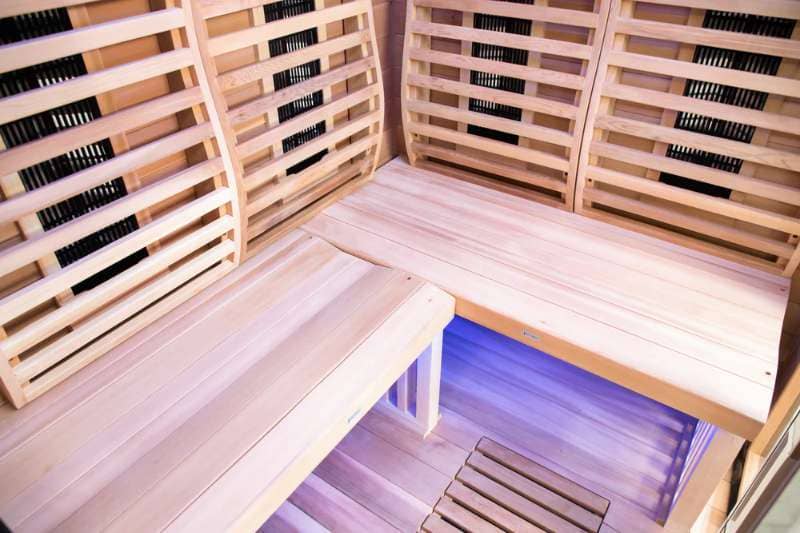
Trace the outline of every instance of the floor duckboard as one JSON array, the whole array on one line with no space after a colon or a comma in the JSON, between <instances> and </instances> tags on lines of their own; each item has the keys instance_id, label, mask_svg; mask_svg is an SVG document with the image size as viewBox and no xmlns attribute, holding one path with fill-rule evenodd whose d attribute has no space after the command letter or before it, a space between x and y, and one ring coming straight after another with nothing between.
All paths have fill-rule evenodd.
<instances>
[{"instance_id":1,"label":"floor duckboard","mask_svg":"<svg viewBox=\"0 0 800 533\"><path fill-rule=\"evenodd\" d=\"M464 484L459 471L484 437L518 453L611 502L600 531L653 532L662 530L656 521L669 488L668 479L683 429L695 419L461 318L456 318L445 331L441 396L442 417L434 432L424 440L389 417L386 406L377 405L294 493L287 504L295 507L278 512L262 527L263 531L314 531L317 525L330 531L417 531L437 504L440 497L455 481ZM449 524L436 524L445 529Z\"/></svg>"}]
</instances>

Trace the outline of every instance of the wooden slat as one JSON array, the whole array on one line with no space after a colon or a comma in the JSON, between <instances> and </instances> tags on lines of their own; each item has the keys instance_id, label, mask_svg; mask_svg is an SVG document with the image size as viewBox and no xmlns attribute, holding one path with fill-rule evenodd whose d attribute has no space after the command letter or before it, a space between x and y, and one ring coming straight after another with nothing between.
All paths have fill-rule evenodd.
<instances>
[{"instance_id":1,"label":"wooden slat","mask_svg":"<svg viewBox=\"0 0 800 533\"><path fill-rule=\"evenodd\" d=\"M552 177L518 168L513 166L486 160L478 157L470 156L458 151L429 144L415 143L411 145L421 154L453 163L470 167L499 176L513 179L517 181L560 192L565 192L567 188L565 183Z\"/></svg>"},{"instance_id":2,"label":"wooden slat","mask_svg":"<svg viewBox=\"0 0 800 533\"><path fill-rule=\"evenodd\" d=\"M375 67L375 58L371 56L336 68L302 82L248 102L232 109L227 113L232 124L236 126L264 114L269 110L283 105L303 96L328 87L363 73L368 70Z\"/></svg>"},{"instance_id":3,"label":"wooden slat","mask_svg":"<svg viewBox=\"0 0 800 533\"><path fill-rule=\"evenodd\" d=\"M484 127L515 134L524 137L566 147L572 147L575 138L563 131L495 116L460 109L456 107L415 100L409 100L406 107L410 111L455 121L460 121Z\"/></svg>"},{"instance_id":4,"label":"wooden slat","mask_svg":"<svg viewBox=\"0 0 800 533\"><path fill-rule=\"evenodd\" d=\"M353 93L335 99L328 103L310 110L287 121L283 122L240 143L237 147L239 157L246 158L275 143L308 127L308 123L315 123L332 117L357 105L362 103L378 94L378 87L375 83Z\"/></svg>"},{"instance_id":5,"label":"wooden slat","mask_svg":"<svg viewBox=\"0 0 800 533\"><path fill-rule=\"evenodd\" d=\"M450 521L458 525L462 530L471 531L485 531L488 533L501 533L503 530L488 522L476 514L455 502L451 499L445 496L436 505L435 511L445 517Z\"/></svg>"},{"instance_id":6,"label":"wooden slat","mask_svg":"<svg viewBox=\"0 0 800 533\"><path fill-rule=\"evenodd\" d=\"M83 4L89 4L99 0L6 0L0 4L0 16L6 17L23 14L28 12L37 11L67 7Z\"/></svg>"},{"instance_id":7,"label":"wooden slat","mask_svg":"<svg viewBox=\"0 0 800 533\"><path fill-rule=\"evenodd\" d=\"M16 171L55 157L65 152L129 130L137 128L202 102L202 96L198 88L190 88L144 102L99 118L87 123L0 152L0 167L9 171Z\"/></svg>"},{"instance_id":8,"label":"wooden slat","mask_svg":"<svg viewBox=\"0 0 800 533\"><path fill-rule=\"evenodd\" d=\"M412 21L407 31L430 36L472 42L477 42L526 50L587 60L591 57L591 46L534 37L529 37L506 33L430 22ZM495 72L503 73L503 63L498 62Z\"/></svg>"},{"instance_id":9,"label":"wooden slat","mask_svg":"<svg viewBox=\"0 0 800 533\"><path fill-rule=\"evenodd\" d=\"M509 6L507 2L488 0L415 0L414 5L418 7L425 7L477 13L482 13L504 17L526 19L534 21L550 22L558 24L578 26L593 28L597 26L599 21L599 16L595 13L546 6L521 4Z\"/></svg>"},{"instance_id":10,"label":"wooden slat","mask_svg":"<svg viewBox=\"0 0 800 533\"><path fill-rule=\"evenodd\" d=\"M650 106L655 106L690 113L694 113L733 122L742 123L771 130L794 134L800 130L800 119L795 117L746 108L659 91L615 83L603 85L603 95L612 98L616 98Z\"/></svg>"},{"instance_id":11,"label":"wooden slat","mask_svg":"<svg viewBox=\"0 0 800 533\"><path fill-rule=\"evenodd\" d=\"M483 517L488 521L495 524L508 531L527 531L539 533L544 533L545 530L532 525L510 511L498 505L472 488L468 487L459 481L454 481L446 491L446 495L463 506L475 513Z\"/></svg>"},{"instance_id":12,"label":"wooden slat","mask_svg":"<svg viewBox=\"0 0 800 533\"><path fill-rule=\"evenodd\" d=\"M274 74L312 61L317 60L348 49L368 43L370 39L370 32L366 30L350 33L309 46L256 63L226 72L219 77L219 83L222 91L228 91L240 86L256 81Z\"/></svg>"},{"instance_id":13,"label":"wooden slat","mask_svg":"<svg viewBox=\"0 0 800 533\"><path fill-rule=\"evenodd\" d=\"M161 217L115 242L114 246L105 247L79 260L51 275L41 279L0 300L0 323L4 324L56 295L67 288L72 286L153 242L181 229L219 206L218 199L204 196Z\"/></svg>"},{"instance_id":14,"label":"wooden slat","mask_svg":"<svg viewBox=\"0 0 800 533\"><path fill-rule=\"evenodd\" d=\"M285 155L248 170L245 176L245 186L249 192L269 181L278 174L301 161L325 148L331 148L339 142L367 128L379 120L383 112L375 111L338 125L335 129L324 134Z\"/></svg>"},{"instance_id":15,"label":"wooden slat","mask_svg":"<svg viewBox=\"0 0 800 533\"><path fill-rule=\"evenodd\" d=\"M781 257L790 257L794 250L793 245L746 232L746 231L694 216L677 212L673 210L595 189L586 189L585 196L588 200L636 214L657 221L684 228L747 247L753 250L763 251Z\"/></svg>"},{"instance_id":16,"label":"wooden slat","mask_svg":"<svg viewBox=\"0 0 800 533\"><path fill-rule=\"evenodd\" d=\"M366 12L368 8L367 0L355 0L346 3L265 24L234 32L221 36L210 38L208 45L209 52L212 56L216 56L277 38L304 30L310 27L320 26L358 15Z\"/></svg>"},{"instance_id":17,"label":"wooden slat","mask_svg":"<svg viewBox=\"0 0 800 533\"><path fill-rule=\"evenodd\" d=\"M669 173L720 186L793 205L800 205L800 189L789 186L727 172L671 158L655 155L651 153L627 148L623 146L595 141L591 145L592 153L604 157Z\"/></svg>"},{"instance_id":18,"label":"wooden slat","mask_svg":"<svg viewBox=\"0 0 800 533\"><path fill-rule=\"evenodd\" d=\"M625 118L603 115L597 117L595 121L596 127L667 143L674 143L711 151L754 162L788 170L800 171L800 154L796 154L782 150L730 140L703 134L643 122Z\"/></svg>"},{"instance_id":19,"label":"wooden slat","mask_svg":"<svg viewBox=\"0 0 800 533\"><path fill-rule=\"evenodd\" d=\"M3 73L67 56L84 52L170 30L183 26L184 20L183 10L177 8L170 8L161 10L45 36L0 46L0 73Z\"/></svg>"},{"instance_id":20,"label":"wooden slat","mask_svg":"<svg viewBox=\"0 0 800 533\"><path fill-rule=\"evenodd\" d=\"M100 307L118 298L160 272L167 270L170 266L212 240L221 236L233 228L233 218L228 216L207 224L163 248L110 280L91 290L80 294L62 306L0 342L0 351L7 357L15 357L53 334L75 322Z\"/></svg>"},{"instance_id":21,"label":"wooden slat","mask_svg":"<svg viewBox=\"0 0 800 533\"><path fill-rule=\"evenodd\" d=\"M500 90L487 88L431 76L410 74L406 76L406 84L436 91L452 93L461 96L477 98L500 104L518 107L523 109L569 119L577 119L577 107L543 98L518 94Z\"/></svg>"},{"instance_id":22,"label":"wooden slat","mask_svg":"<svg viewBox=\"0 0 800 533\"><path fill-rule=\"evenodd\" d=\"M218 160L208 165L202 164L143 188L82 216L3 251L0 255L0 276L7 274L49 253L74 242L111 224L168 198L214 176L219 170ZM211 193L219 196L227 196L227 191Z\"/></svg>"},{"instance_id":23,"label":"wooden slat","mask_svg":"<svg viewBox=\"0 0 800 533\"><path fill-rule=\"evenodd\" d=\"M476 149L501 154L511 158L565 171L569 168L568 159L543 152L473 135L438 126L418 123L411 126L410 132L450 142Z\"/></svg>"},{"instance_id":24,"label":"wooden slat","mask_svg":"<svg viewBox=\"0 0 800 533\"><path fill-rule=\"evenodd\" d=\"M157 161L169 155L202 142L212 136L212 129L210 123L203 123L177 132L117 156L107 161L70 175L57 181L3 202L0 211L0 223L6 223L73 196L128 172Z\"/></svg>"},{"instance_id":25,"label":"wooden slat","mask_svg":"<svg viewBox=\"0 0 800 533\"><path fill-rule=\"evenodd\" d=\"M615 23L615 30L623 34L660 39L746 52L784 57L794 59L800 59L800 41L787 40L783 38L767 37L756 35L745 35L741 33L680 25L654 21L625 18L619 18Z\"/></svg>"},{"instance_id":26,"label":"wooden slat","mask_svg":"<svg viewBox=\"0 0 800 533\"><path fill-rule=\"evenodd\" d=\"M461 530L450 524L437 515L433 514L428 516L422 526L422 531L433 533L459 533Z\"/></svg>"},{"instance_id":27,"label":"wooden slat","mask_svg":"<svg viewBox=\"0 0 800 533\"><path fill-rule=\"evenodd\" d=\"M800 220L795 218L755 207L678 188L653 180L589 165L585 171L588 178L596 181L613 185L629 190L696 208L713 213L737 219L792 234L800 233Z\"/></svg>"},{"instance_id":28,"label":"wooden slat","mask_svg":"<svg viewBox=\"0 0 800 533\"><path fill-rule=\"evenodd\" d=\"M494 72L498 66L496 61L440 51L417 48L412 48L407 51L408 58L412 60L443 65L461 69L477 70L487 72ZM525 66L508 63L502 65L504 75L528 81L563 87L576 90L582 89L587 82L580 76L552 70L540 69L535 69Z\"/></svg>"},{"instance_id":29,"label":"wooden slat","mask_svg":"<svg viewBox=\"0 0 800 533\"><path fill-rule=\"evenodd\" d=\"M247 209L248 216L252 216L258 212L283 198L289 197L307 188L351 159L367 150L377 142L377 136L373 135L360 140L325 156L321 160L301 174L290 180L286 180L255 194L249 198Z\"/></svg>"},{"instance_id":30,"label":"wooden slat","mask_svg":"<svg viewBox=\"0 0 800 533\"><path fill-rule=\"evenodd\" d=\"M6 123L62 105L132 84L144 80L172 72L191 65L191 52L185 48L168 52L106 69L52 85L4 98L0 103L0 122Z\"/></svg>"},{"instance_id":31,"label":"wooden slat","mask_svg":"<svg viewBox=\"0 0 800 533\"><path fill-rule=\"evenodd\" d=\"M601 516L607 512L609 507L609 501L576 483L545 468L517 453L489 439L482 439L476 447L477 450L525 476L534 479L556 493L575 502Z\"/></svg>"},{"instance_id":32,"label":"wooden slat","mask_svg":"<svg viewBox=\"0 0 800 533\"><path fill-rule=\"evenodd\" d=\"M742 71L663 58L620 51L609 51L608 56L608 64L612 65L667 76L695 79L769 93L773 93L796 98L800 97L800 81L774 76L769 76Z\"/></svg>"},{"instance_id":33,"label":"wooden slat","mask_svg":"<svg viewBox=\"0 0 800 533\"><path fill-rule=\"evenodd\" d=\"M708 9L724 11L737 12L774 17L792 18L797 16L797 9L796 0L761 0L758 2L752 2L748 0L651 0L647 3L662 5L679 6L697 9Z\"/></svg>"}]
</instances>

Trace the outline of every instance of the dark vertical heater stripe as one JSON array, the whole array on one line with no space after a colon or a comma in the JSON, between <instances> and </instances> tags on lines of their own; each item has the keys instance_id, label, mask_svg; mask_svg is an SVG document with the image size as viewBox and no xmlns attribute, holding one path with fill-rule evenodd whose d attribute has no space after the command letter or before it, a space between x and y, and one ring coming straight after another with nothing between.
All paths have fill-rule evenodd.
<instances>
[{"instance_id":1,"label":"dark vertical heater stripe","mask_svg":"<svg viewBox=\"0 0 800 533\"><path fill-rule=\"evenodd\" d=\"M318 35L316 27L269 41L268 45L271 58L318 43ZM308 63L274 74L273 79L276 91L307 80L321 73L320 60L315 60ZM267 20L274 21L314 11L314 0L283 0L264 7ZM323 104L323 91L316 91L278 108L278 118L281 123ZM288 152L325 133L326 129L325 121L321 121L297 133L283 139L282 146L284 153ZM322 159L329 152L325 149L288 168L286 174L293 174L301 171Z\"/></svg>"},{"instance_id":2,"label":"dark vertical heater stripe","mask_svg":"<svg viewBox=\"0 0 800 533\"><path fill-rule=\"evenodd\" d=\"M0 132L6 147L15 147L91 121L101 116L96 99L91 97L11 122L0 127ZM113 148L107 138L18 171L25 190L31 191L67 176L113 158ZM81 55L73 55L6 73L0 75L0 96L5 97L88 74ZM41 210L37 214L44 230L48 231L126 195L127 191L122 178L118 177L108 182ZM0 19L0 43L6 44L73 29L66 10L62 8ZM139 228L135 216L130 216L54 252L60 264L63 268ZM134 265L147 256L146 249L141 249L72 287L74 294L91 289Z\"/></svg>"},{"instance_id":3,"label":"dark vertical heater stripe","mask_svg":"<svg viewBox=\"0 0 800 533\"><path fill-rule=\"evenodd\" d=\"M702 27L719 30L781 38L790 38L796 21L786 19L708 10ZM704 46L696 46L693 63L775 76L781 63L781 57ZM768 97L767 93L697 80L687 80L684 96L752 109L762 110ZM678 112L674 128L747 143L751 142L755 130L753 126L708 117L694 113ZM743 160L736 158L674 144L668 147L665 156L733 173L739 173ZM663 172L659 179L664 183L717 197L730 198L730 189Z\"/></svg>"},{"instance_id":4,"label":"dark vertical heater stripe","mask_svg":"<svg viewBox=\"0 0 800 533\"><path fill-rule=\"evenodd\" d=\"M532 27L531 21L527 20L476 13L473 19L473 28L522 35L529 35ZM472 57L522 65L526 65L528 60L528 51L519 49L481 43L472 43ZM520 79L487 72L470 71L470 84L522 94L525 89L525 81ZM469 110L494 116L520 121L523 111L517 107L499 104L474 98L469 98ZM518 135L470 124L466 127L468 133L512 144L518 144L519 139ZM533 0L524 0L516 3L532 4Z\"/></svg>"}]
</instances>

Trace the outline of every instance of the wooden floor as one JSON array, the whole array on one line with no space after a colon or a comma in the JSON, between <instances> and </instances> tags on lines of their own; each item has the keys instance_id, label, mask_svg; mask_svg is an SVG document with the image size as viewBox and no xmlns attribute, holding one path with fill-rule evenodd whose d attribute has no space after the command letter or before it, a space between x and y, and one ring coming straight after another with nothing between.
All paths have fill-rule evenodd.
<instances>
[{"instance_id":1,"label":"wooden floor","mask_svg":"<svg viewBox=\"0 0 800 533\"><path fill-rule=\"evenodd\" d=\"M424 441L386 415L382 406L372 410L263 527L264 531L415 531L422 523L481 438L486 436L565 476L611 501L605 523L619 532L660 531L654 519L663 511L662 502L673 457L682 429L693 420L683 414L458 317L445 332L442 395L442 418L433 433Z\"/></svg>"},{"instance_id":2,"label":"wooden floor","mask_svg":"<svg viewBox=\"0 0 800 533\"><path fill-rule=\"evenodd\" d=\"M773 394L783 317L788 297L787 280L515 196L408 165L397 158L377 171L374 181L330 207L304 227L351 254L421 276L456 297L457 313L742 437L752 439L766 420Z\"/></svg>"}]
</instances>

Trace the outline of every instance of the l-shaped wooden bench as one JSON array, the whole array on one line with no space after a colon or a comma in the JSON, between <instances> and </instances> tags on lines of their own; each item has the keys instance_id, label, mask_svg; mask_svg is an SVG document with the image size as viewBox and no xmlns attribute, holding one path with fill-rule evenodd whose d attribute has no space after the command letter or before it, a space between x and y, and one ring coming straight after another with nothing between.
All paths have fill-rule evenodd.
<instances>
[{"instance_id":1,"label":"l-shaped wooden bench","mask_svg":"<svg viewBox=\"0 0 800 533\"><path fill-rule=\"evenodd\" d=\"M417 390L415 418L397 412L401 420L417 424L423 434L437 421L440 345L435 340L453 316L454 298L418 278L357 259L306 233L295 231L23 409L0 406L0 517L16 532L51 530L68 531L211 531L255 529L265 520L416 359Z\"/></svg>"},{"instance_id":2,"label":"l-shaped wooden bench","mask_svg":"<svg viewBox=\"0 0 800 533\"><path fill-rule=\"evenodd\" d=\"M697 431L691 445L697 462L678 469L679 485L668 524L675 531L687 531L746 439L754 439L767 418L773 394L782 324L789 292L789 280L636 233L443 174L458 172L423 161L432 171L412 166L398 158L378 170L374 181L334 205L303 227L350 253L381 264L411 272L456 296L455 313L686 413L712 426L710 431Z\"/></svg>"},{"instance_id":3,"label":"l-shaped wooden bench","mask_svg":"<svg viewBox=\"0 0 800 533\"><path fill-rule=\"evenodd\" d=\"M410 166L398 159L379 170L374 182L336 204L295 231L20 411L4 405L0 412L0 515L15 531L124 529L217 530L259 526L418 357L416 423L423 434L436 422L439 352L429 349L454 312L705 421L713 430L695 433L707 440L688 444L706 450L695 462L675 471L681 482L668 525L675 529L692 522L745 439L753 438L767 417L776 370L779 336L788 293L788 281L481 186Z\"/></svg>"}]
</instances>

